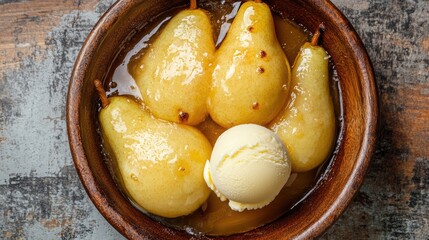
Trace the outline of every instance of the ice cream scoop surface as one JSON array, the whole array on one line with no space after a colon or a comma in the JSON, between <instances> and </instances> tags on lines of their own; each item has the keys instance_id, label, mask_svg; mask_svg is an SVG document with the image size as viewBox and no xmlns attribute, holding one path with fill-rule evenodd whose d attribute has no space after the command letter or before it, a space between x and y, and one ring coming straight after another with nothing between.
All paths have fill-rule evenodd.
<instances>
[{"instance_id":1,"label":"ice cream scoop surface","mask_svg":"<svg viewBox=\"0 0 429 240\"><path fill-rule=\"evenodd\" d=\"M231 128L226 131L219 137L214 146L210 161L206 162L204 173L204 178L208 186L220 197L222 201L229 200L229 205L233 210L240 211L247 209L256 209L264 207L274 200L289 178L291 170L291 165L286 148L276 134L264 127L254 124L242 124Z\"/></svg>"}]
</instances>

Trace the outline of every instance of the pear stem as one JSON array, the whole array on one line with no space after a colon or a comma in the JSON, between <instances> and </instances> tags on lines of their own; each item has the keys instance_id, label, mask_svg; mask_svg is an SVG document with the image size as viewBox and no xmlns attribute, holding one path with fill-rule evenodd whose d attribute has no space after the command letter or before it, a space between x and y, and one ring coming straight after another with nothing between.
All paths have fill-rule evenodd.
<instances>
[{"instance_id":1,"label":"pear stem","mask_svg":"<svg viewBox=\"0 0 429 240\"><path fill-rule=\"evenodd\" d=\"M197 0L190 0L190 10L193 10L197 9Z\"/></svg>"},{"instance_id":2,"label":"pear stem","mask_svg":"<svg viewBox=\"0 0 429 240\"><path fill-rule=\"evenodd\" d=\"M107 107L110 103L109 98L108 100L107 95L103 87L103 86L102 82L98 79L94 80L94 85L100 98L102 104L102 108L103 108Z\"/></svg>"},{"instance_id":3,"label":"pear stem","mask_svg":"<svg viewBox=\"0 0 429 240\"><path fill-rule=\"evenodd\" d=\"M262 3L262 0L255 0L256 3Z\"/></svg>"},{"instance_id":4,"label":"pear stem","mask_svg":"<svg viewBox=\"0 0 429 240\"><path fill-rule=\"evenodd\" d=\"M317 29L312 38L311 43L312 46L317 46L319 41L320 35L321 37L321 32L325 30L325 26L323 22L321 23L320 23Z\"/></svg>"}]
</instances>

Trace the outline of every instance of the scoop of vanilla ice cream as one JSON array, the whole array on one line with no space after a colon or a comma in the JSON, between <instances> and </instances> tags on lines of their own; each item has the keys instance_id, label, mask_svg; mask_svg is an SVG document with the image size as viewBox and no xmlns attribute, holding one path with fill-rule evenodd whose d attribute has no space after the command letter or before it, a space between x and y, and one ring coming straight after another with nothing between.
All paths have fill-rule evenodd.
<instances>
[{"instance_id":1,"label":"scoop of vanilla ice cream","mask_svg":"<svg viewBox=\"0 0 429 240\"><path fill-rule=\"evenodd\" d=\"M229 200L229 206L236 211L242 211L246 209L256 209L261 208L269 204L276 197L287 181L291 172L291 165L286 148L276 134L267 128L254 124L242 124L231 128L226 131L219 137L214 146L210 160L205 163L204 178L207 184L217 195L222 201Z\"/></svg>"}]
</instances>

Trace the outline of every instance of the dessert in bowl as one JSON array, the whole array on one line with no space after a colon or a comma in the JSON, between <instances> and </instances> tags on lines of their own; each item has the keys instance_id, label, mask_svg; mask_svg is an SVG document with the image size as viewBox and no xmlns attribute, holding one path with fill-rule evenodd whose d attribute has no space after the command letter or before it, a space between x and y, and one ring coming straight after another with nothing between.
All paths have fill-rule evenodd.
<instances>
[{"instance_id":1,"label":"dessert in bowl","mask_svg":"<svg viewBox=\"0 0 429 240\"><path fill-rule=\"evenodd\" d=\"M184 1L174 1L163 4L153 1L119 1L102 18L87 39L76 62L70 84L67 108L67 118L71 150L76 167L87 192L99 210L114 227L127 237L188 238L192 236L209 237L216 235L227 236L231 238L256 237L268 239L317 236L327 229L346 207L360 186L374 147L377 122L377 97L370 62L360 40L347 21L332 4L318 1L265 1L273 16L280 49L262 45L257 48L257 62L267 59L278 59L267 65L257 65L253 74L264 76L274 72L285 82L269 82L278 87L261 87L253 90L250 83L246 92L256 92L263 88L261 95L274 88L277 92L268 98L249 99L246 103L250 112L257 111L264 113L254 118L240 107L241 102L228 101L222 95L222 89L215 91L213 85L209 87L200 86L196 88L206 92L196 96L192 103L196 103L201 96L206 101L210 102L203 117L195 117L200 110L184 109L190 104L166 112L175 112L170 116L162 112L163 109L150 102L151 92L167 88L152 86L148 83L140 84L138 78L148 72L151 58L156 67L163 66L162 54L149 54L160 50L155 49L169 23L188 7ZM284 120L283 113L290 103L276 101L278 95L288 99L293 92L294 67L290 68L299 52L300 46L309 39L309 32L317 32L321 22L326 30L317 38L316 44L324 48L330 57L329 89L333 105L330 109L336 120L330 134L324 133L328 150L323 159L313 166L298 163L294 160L299 152L299 147L289 146L298 141L289 142L284 159L291 159L292 172L279 170L279 174L288 175L281 180L284 187L275 191L279 194L261 204L233 204L246 207L229 208L228 201L219 201L228 193L214 194L224 186L203 179L204 162L209 159L212 145L216 145L216 139L225 129L250 123L264 126L281 137L281 124L274 124ZM158 185L151 184L151 189L145 192L139 188L135 194L129 184L133 178L148 183L147 175L142 178L132 170L125 171L116 160L122 151L110 143L120 139L121 135L114 135L107 140L109 134L105 127L113 118L104 123L99 104L99 96L94 85L94 79L101 79L112 101L110 111L120 102L133 105L133 112L148 110L150 116L134 116L139 119L161 119L161 123L144 125L143 130L159 133L172 126L186 126L193 134L181 133L170 142L179 143L189 141L197 135L206 139L184 145L195 147L199 153L198 173L191 182L200 184L195 189L205 188L195 206L188 208L176 197L172 208L166 210L161 200L175 193L173 178L162 177L166 167L155 170L160 174L152 174ZM223 66L230 67L227 54L235 47L228 38L236 24L232 16L240 16L239 8L247 6L238 1L219 3L201 1L198 6L209 13L213 29L213 47L206 50L201 59L213 52L213 58L200 75L209 72L209 85L226 78L228 73ZM192 171L194 165L185 162L175 168L178 172ZM229 88L239 99L246 100L246 96L234 85ZM294 32L302 38L289 42L282 37ZM192 97L194 91L187 90L181 91L176 87L177 94ZM255 24L254 28L248 28L244 30L256 35L260 27ZM165 195L153 193L154 189L161 189L164 181ZM207 165L212 176L218 175L212 164ZM231 30L223 31L233 19ZM320 128L311 127L311 132L318 132ZM227 107L235 111L223 112ZM152 149L156 149L159 144L153 144ZM286 57L278 57L279 51ZM145 35L153 40L144 40ZM151 152L145 149L146 157ZM292 50L294 43L299 45ZM265 28L262 35L269 31ZM120 113L120 108L113 112ZM126 98L122 95L132 95Z\"/></svg>"}]
</instances>

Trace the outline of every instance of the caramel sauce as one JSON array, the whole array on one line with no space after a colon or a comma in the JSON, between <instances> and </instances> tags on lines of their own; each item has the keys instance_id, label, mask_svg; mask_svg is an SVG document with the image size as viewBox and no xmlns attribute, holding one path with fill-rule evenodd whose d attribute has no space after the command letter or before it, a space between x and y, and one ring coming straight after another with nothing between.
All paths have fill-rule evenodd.
<instances>
[{"instance_id":1,"label":"caramel sauce","mask_svg":"<svg viewBox=\"0 0 429 240\"><path fill-rule=\"evenodd\" d=\"M256 210L246 210L242 212L237 212L230 209L227 202L223 202L212 192L207 203L191 215L170 219L154 216L133 204L153 218L171 227L183 230L196 235L228 235L248 231L271 222L283 215L305 198L321 177L321 174L326 167L327 161L323 166L305 173L292 173L289 180L274 201L264 208ZM109 82L107 92L108 96L123 95L130 95L138 99L142 99L139 90L130 72L139 66L138 61L171 17L182 9L172 9L153 22L148 23L128 42L124 43L124 46L113 63L105 80ZM241 5L241 1L206 1L198 1L198 7L207 10L212 22L216 46L218 47L226 35L233 19ZM309 40L309 34L301 27L287 19L282 18L274 13L273 15L278 39L291 66L302 44ZM197 126L209 140L213 144L221 133L225 130L209 118ZM335 71L331 64L331 89L337 116L340 116L340 103L338 86ZM266 52L261 52L261 57L265 56Z\"/></svg>"}]
</instances>

